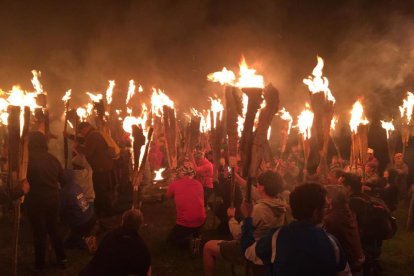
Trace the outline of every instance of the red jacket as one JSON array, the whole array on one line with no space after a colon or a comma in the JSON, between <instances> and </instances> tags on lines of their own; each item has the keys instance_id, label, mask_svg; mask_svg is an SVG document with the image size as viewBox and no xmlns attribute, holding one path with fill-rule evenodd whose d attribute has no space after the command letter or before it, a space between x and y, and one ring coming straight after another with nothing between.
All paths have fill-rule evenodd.
<instances>
[{"instance_id":1,"label":"red jacket","mask_svg":"<svg viewBox=\"0 0 414 276\"><path fill-rule=\"evenodd\" d=\"M205 187L209 188L213 188L213 164L205 158L202 158L198 163L196 169L195 167L196 173L196 179L202 183L203 187Z\"/></svg>"}]
</instances>

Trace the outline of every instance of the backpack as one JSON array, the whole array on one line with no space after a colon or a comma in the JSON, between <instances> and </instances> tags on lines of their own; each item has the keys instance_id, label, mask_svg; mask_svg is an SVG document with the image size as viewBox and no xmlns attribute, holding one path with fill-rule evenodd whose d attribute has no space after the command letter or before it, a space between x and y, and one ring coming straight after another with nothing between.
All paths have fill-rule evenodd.
<instances>
[{"instance_id":1,"label":"backpack","mask_svg":"<svg viewBox=\"0 0 414 276\"><path fill-rule=\"evenodd\" d=\"M363 219L360 231L361 231L362 237L371 239L380 240L384 240L391 239L395 235L397 228L396 218L392 216L389 210L384 201L378 198L369 196L363 197L356 197L360 200L364 202L365 210L365 214Z\"/></svg>"},{"instance_id":2,"label":"backpack","mask_svg":"<svg viewBox=\"0 0 414 276\"><path fill-rule=\"evenodd\" d=\"M111 158L115 160L119 159L120 155L120 149L116 142L113 139L106 131L100 130L99 132L105 141L107 145L108 149L108 153Z\"/></svg>"}]
</instances>

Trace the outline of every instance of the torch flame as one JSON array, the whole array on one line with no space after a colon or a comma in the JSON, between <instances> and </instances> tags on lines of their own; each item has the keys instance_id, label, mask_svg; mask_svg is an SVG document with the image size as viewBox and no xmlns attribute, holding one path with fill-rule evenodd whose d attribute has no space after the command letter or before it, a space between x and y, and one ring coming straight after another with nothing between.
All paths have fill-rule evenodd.
<instances>
[{"instance_id":1,"label":"torch flame","mask_svg":"<svg viewBox=\"0 0 414 276\"><path fill-rule=\"evenodd\" d=\"M387 139L389 139L392 131L395 131L395 128L393 124L392 120L388 122L387 121L383 121L381 120L382 129L383 127L386 131L387 137Z\"/></svg>"},{"instance_id":2,"label":"torch flame","mask_svg":"<svg viewBox=\"0 0 414 276\"><path fill-rule=\"evenodd\" d=\"M112 100L113 90L115 85L115 81L113 80L109 80L109 85L106 91L106 98L107 104L111 104L111 103L113 99Z\"/></svg>"},{"instance_id":3,"label":"torch flame","mask_svg":"<svg viewBox=\"0 0 414 276\"><path fill-rule=\"evenodd\" d=\"M165 170L165 168L162 168L156 171L154 171L155 175L154 181L160 181L164 179L162 176L162 174Z\"/></svg>"},{"instance_id":4,"label":"torch flame","mask_svg":"<svg viewBox=\"0 0 414 276\"><path fill-rule=\"evenodd\" d=\"M240 76L238 81L236 85L237 86L241 88L264 88L264 80L262 75L258 75L256 74L256 70L248 67L248 65L247 65L244 57L242 57L242 59L239 65L240 66L240 70L239 74Z\"/></svg>"},{"instance_id":5,"label":"torch flame","mask_svg":"<svg viewBox=\"0 0 414 276\"><path fill-rule=\"evenodd\" d=\"M65 95L62 97L62 101L66 102L65 103L69 100L71 99L71 91L73 90L69 89L70 90L66 91Z\"/></svg>"},{"instance_id":6,"label":"torch flame","mask_svg":"<svg viewBox=\"0 0 414 276\"><path fill-rule=\"evenodd\" d=\"M314 113L310 110L308 105L307 104L305 108L298 117L298 122L299 132L304 136L302 137L306 140L311 138L311 131L313 123L314 115Z\"/></svg>"},{"instance_id":7,"label":"torch flame","mask_svg":"<svg viewBox=\"0 0 414 276\"><path fill-rule=\"evenodd\" d=\"M228 84L229 85L234 85L235 78L235 74L230 70L226 70L228 69L225 67L223 67L222 71L218 71L213 73L208 74L207 77L208 80L214 82L218 82L222 85Z\"/></svg>"},{"instance_id":8,"label":"torch flame","mask_svg":"<svg viewBox=\"0 0 414 276\"><path fill-rule=\"evenodd\" d=\"M403 99L403 103L399 108L401 114L401 118L405 121L403 122L408 125L410 123L413 111L414 103L414 94L411 92L407 92L407 95L405 99Z\"/></svg>"},{"instance_id":9,"label":"torch flame","mask_svg":"<svg viewBox=\"0 0 414 276\"><path fill-rule=\"evenodd\" d=\"M174 108L174 103L163 91L159 89L153 88L153 93L151 99L152 109L152 113L156 116L161 117L163 113L163 107L164 105L170 107L170 108Z\"/></svg>"},{"instance_id":10,"label":"torch flame","mask_svg":"<svg viewBox=\"0 0 414 276\"><path fill-rule=\"evenodd\" d=\"M127 96L126 100L126 104L128 104L132 97L134 96L136 87L135 84L134 80L130 80L129 83L128 93Z\"/></svg>"},{"instance_id":11,"label":"torch flame","mask_svg":"<svg viewBox=\"0 0 414 276\"><path fill-rule=\"evenodd\" d=\"M138 92L141 93L143 92L143 88L142 85L139 85Z\"/></svg>"},{"instance_id":12,"label":"torch flame","mask_svg":"<svg viewBox=\"0 0 414 276\"><path fill-rule=\"evenodd\" d=\"M34 109L39 107L36 102L37 93L28 93L24 91L18 86L13 86L12 90L9 92L9 96L7 100L9 104L10 105L15 106L19 106L23 108L24 106L28 106L33 111Z\"/></svg>"},{"instance_id":13,"label":"torch flame","mask_svg":"<svg viewBox=\"0 0 414 276\"><path fill-rule=\"evenodd\" d=\"M87 110L85 108L81 107L77 108L76 112L80 120L81 121L85 121L87 117Z\"/></svg>"},{"instance_id":14,"label":"torch flame","mask_svg":"<svg viewBox=\"0 0 414 276\"><path fill-rule=\"evenodd\" d=\"M316 93L323 92L325 93L325 98L329 101L335 103L335 99L331 92L329 88L329 82L327 78L326 77L322 77L322 70L324 66L324 62L322 58L318 56L317 55L317 60L318 62L314 69L312 73L313 77L309 75L307 79L303 79L303 83L307 85L310 92L314 94Z\"/></svg>"},{"instance_id":15,"label":"torch flame","mask_svg":"<svg viewBox=\"0 0 414 276\"><path fill-rule=\"evenodd\" d=\"M243 130L244 126L244 123L247 111L248 101L248 97L247 95L243 93L242 96L242 116L240 116L239 114L237 123L238 127L238 137L241 137L242 135Z\"/></svg>"},{"instance_id":16,"label":"torch flame","mask_svg":"<svg viewBox=\"0 0 414 276\"><path fill-rule=\"evenodd\" d=\"M289 112L284 108L282 108L279 112L280 118L285 121L288 121L288 129L287 134L290 134L291 126L292 128L293 119Z\"/></svg>"},{"instance_id":17,"label":"torch flame","mask_svg":"<svg viewBox=\"0 0 414 276\"><path fill-rule=\"evenodd\" d=\"M358 100L353 106L353 108L351 112L351 119L349 123L351 131L354 133L357 133L358 126L362 124L363 125L365 125L369 123L364 114L364 110L362 105L360 101Z\"/></svg>"},{"instance_id":18,"label":"torch flame","mask_svg":"<svg viewBox=\"0 0 414 276\"><path fill-rule=\"evenodd\" d=\"M33 77L31 81L33 86L36 91L37 94L41 94L43 93L43 89L42 85L39 80L40 75L41 77L41 73L40 71L32 70Z\"/></svg>"},{"instance_id":19,"label":"torch flame","mask_svg":"<svg viewBox=\"0 0 414 276\"><path fill-rule=\"evenodd\" d=\"M223 104L222 106L221 101L220 99L216 99L210 98L211 104L211 110L213 114L213 127L216 128L217 124L217 118L219 114L219 119L221 122L224 109Z\"/></svg>"},{"instance_id":20,"label":"torch flame","mask_svg":"<svg viewBox=\"0 0 414 276\"><path fill-rule=\"evenodd\" d=\"M99 101L103 99L103 95L101 94L96 94L96 95L89 92L86 92L86 93L90 98L93 102L98 102L96 103L101 102Z\"/></svg>"}]
</instances>

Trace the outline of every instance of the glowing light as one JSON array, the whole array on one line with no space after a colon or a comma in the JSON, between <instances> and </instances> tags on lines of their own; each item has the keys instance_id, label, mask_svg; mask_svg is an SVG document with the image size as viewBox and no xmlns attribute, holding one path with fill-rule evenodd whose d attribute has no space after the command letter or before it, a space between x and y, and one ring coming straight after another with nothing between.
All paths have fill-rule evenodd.
<instances>
[{"instance_id":1,"label":"glowing light","mask_svg":"<svg viewBox=\"0 0 414 276\"><path fill-rule=\"evenodd\" d=\"M218 82L222 85L228 84L229 85L234 85L235 78L236 78L234 73L230 70L226 70L228 69L225 67L223 67L222 71L218 71L213 73L208 74L207 77L208 80L214 82Z\"/></svg>"},{"instance_id":2,"label":"glowing light","mask_svg":"<svg viewBox=\"0 0 414 276\"><path fill-rule=\"evenodd\" d=\"M333 116L333 118L331 120L330 126L330 130L333 131L336 129L336 126L338 122L338 118L337 116Z\"/></svg>"},{"instance_id":3,"label":"glowing light","mask_svg":"<svg viewBox=\"0 0 414 276\"><path fill-rule=\"evenodd\" d=\"M111 104L113 99L112 97L113 93L113 90L115 85L115 81L113 80L109 80L109 85L106 91L106 98L107 104Z\"/></svg>"},{"instance_id":4,"label":"glowing light","mask_svg":"<svg viewBox=\"0 0 414 276\"><path fill-rule=\"evenodd\" d=\"M210 98L211 104L211 110L213 114L213 127L216 128L217 126L217 118L220 122L222 119L222 117L224 109L223 104L222 106L221 101L220 99L216 99Z\"/></svg>"},{"instance_id":5,"label":"glowing light","mask_svg":"<svg viewBox=\"0 0 414 276\"><path fill-rule=\"evenodd\" d=\"M69 89L62 98L62 101L66 102L65 103L69 100L71 99L71 91L73 90Z\"/></svg>"},{"instance_id":6,"label":"glowing light","mask_svg":"<svg viewBox=\"0 0 414 276\"><path fill-rule=\"evenodd\" d=\"M351 131L354 133L357 133L358 126L361 125L367 125L369 122L366 118L364 114L364 110L362 105L360 101L358 100L353 106L353 108L351 112L351 119L349 123Z\"/></svg>"},{"instance_id":7,"label":"glowing light","mask_svg":"<svg viewBox=\"0 0 414 276\"><path fill-rule=\"evenodd\" d=\"M412 116L414 104L414 94L411 92L407 92L406 98L404 100L403 98L403 103L399 108L401 115L402 120L403 118L404 123L408 125L410 123Z\"/></svg>"},{"instance_id":8,"label":"glowing light","mask_svg":"<svg viewBox=\"0 0 414 276\"><path fill-rule=\"evenodd\" d=\"M97 103L101 101L103 99L103 95L101 94L93 94L89 92L86 92L86 93L90 98L93 102L97 102Z\"/></svg>"},{"instance_id":9,"label":"glowing light","mask_svg":"<svg viewBox=\"0 0 414 276\"><path fill-rule=\"evenodd\" d=\"M326 77L322 77L322 70L324 66L324 62L322 58L318 56L317 59L318 62L314 69L312 73L313 77L312 76L308 76L308 78L303 80L303 83L307 85L310 92L314 94L317 93L321 92L325 93L325 97L328 101L335 102L335 99L331 92L329 88L329 82L327 78Z\"/></svg>"},{"instance_id":10,"label":"glowing light","mask_svg":"<svg viewBox=\"0 0 414 276\"><path fill-rule=\"evenodd\" d=\"M160 181L164 180L164 177L163 179L162 174L165 170L165 168L162 168L156 171L154 171L155 174L154 181Z\"/></svg>"},{"instance_id":11,"label":"glowing light","mask_svg":"<svg viewBox=\"0 0 414 276\"><path fill-rule=\"evenodd\" d=\"M388 121L383 121L381 120L382 129L383 127L386 131L387 137L387 139L389 139L392 131L395 131L395 128L392 121L386 122Z\"/></svg>"},{"instance_id":12,"label":"glowing light","mask_svg":"<svg viewBox=\"0 0 414 276\"><path fill-rule=\"evenodd\" d=\"M310 110L308 104L307 106L307 103L305 108L298 117L298 124L299 132L304 136L302 137L306 140L311 138L311 131L313 123L314 115L314 113Z\"/></svg>"},{"instance_id":13,"label":"glowing light","mask_svg":"<svg viewBox=\"0 0 414 276\"><path fill-rule=\"evenodd\" d=\"M132 97L134 96L136 87L134 80L130 80L129 82L129 86L126 100L126 104L128 104Z\"/></svg>"},{"instance_id":14,"label":"glowing light","mask_svg":"<svg viewBox=\"0 0 414 276\"><path fill-rule=\"evenodd\" d=\"M278 113L281 119L285 121L288 121L288 129L287 134L290 134L290 131L292 127L293 119L289 112L284 108L282 108Z\"/></svg>"},{"instance_id":15,"label":"glowing light","mask_svg":"<svg viewBox=\"0 0 414 276\"><path fill-rule=\"evenodd\" d=\"M256 70L248 67L244 57L242 57L242 59L239 65L240 66L240 70L239 74L240 76L238 81L236 85L237 86L241 88L264 88L264 80L263 76L259 75L256 74Z\"/></svg>"},{"instance_id":16,"label":"glowing light","mask_svg":"<svg viewBox=\"0 0 414 276\"><path fill-rule=\"evenodd\" d=\"M43 93L43 89L42 85L39 80L40 75L41 77L41 73L40 71L32 70L33 77L31 81L34 88L37 94L41 94Z\"/></svg>"},{"instance_id":17,"label":"glowing light","mask_svg":"<svg viewBox=\"0 0 414 276\"><path fill-rule=\"evenodd\" d=\"M156 116L161 117L163 113L163 106L167 106L171 108L174 108L174 103L162 90L153 88L153 91L151 99L152 109L152 113Z\"/></svg>"}]
</instances>

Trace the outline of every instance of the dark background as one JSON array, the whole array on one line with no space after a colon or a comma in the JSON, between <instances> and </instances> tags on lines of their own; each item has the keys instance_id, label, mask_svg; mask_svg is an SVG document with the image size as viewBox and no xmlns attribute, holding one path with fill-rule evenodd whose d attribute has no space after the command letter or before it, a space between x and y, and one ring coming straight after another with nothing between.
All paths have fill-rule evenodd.
<instances>
[{"instance_id":1,"label":"dark background","mask_svg":"<svg viewBox=\"0 0 414 276\"><path fill-rule=\"evenodd\" d=\"M4 90L9 90L13 84L20 84L26 89L30 89L31 69L42 70L42 82L50 97L51 110L60 115L64 107L60 100L66 89L72 88L75 103L86 103L85 91L104 92L109 79L116 79L115 101L124 102L129 78L142 84L147 93L152 86L162 88L176 101L179 108L187 109L191 106L202 107L208 105L207 96L221 92L219 85L206 82L206 75L225 66L236 71L242 53L246 56L247 62L264 75L266 82L271 82L281 90L281 103L296 116L307 99L307 88L302 82L303 78L310 74L316 63L316 54L325 58L324 74L329 78L332 91L337 100L336 112L340 114L340 123L348 123L351 106L358 97L363 96L374 130L377 119L389 119L393 116L399 116L398 110L403 94L414 86L414 26L413 21L414 1L378 0L255 0L200 0L194 1L162 0L134 1L130 0L38 1L0 0L0 87ZM382 146L386 134L379 130L372 135L371 144L375 147Z\"/></svg>"}]
</instances>

